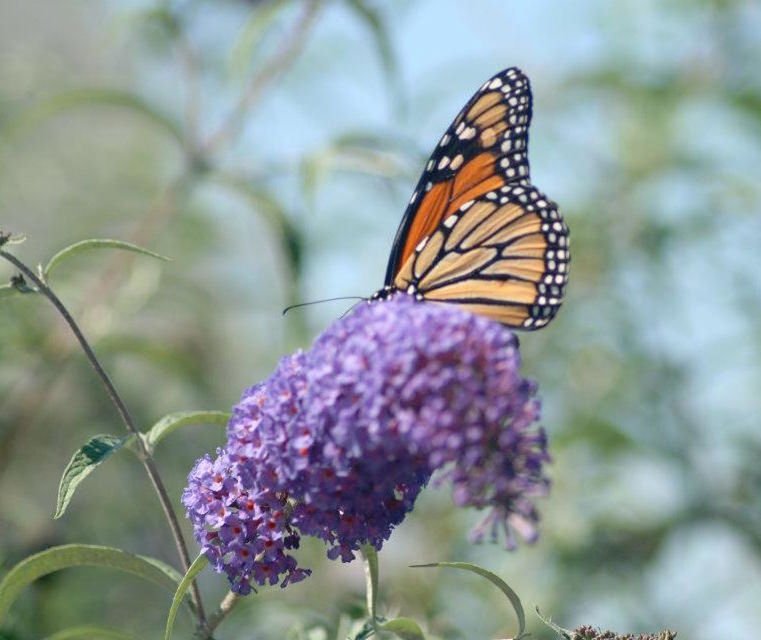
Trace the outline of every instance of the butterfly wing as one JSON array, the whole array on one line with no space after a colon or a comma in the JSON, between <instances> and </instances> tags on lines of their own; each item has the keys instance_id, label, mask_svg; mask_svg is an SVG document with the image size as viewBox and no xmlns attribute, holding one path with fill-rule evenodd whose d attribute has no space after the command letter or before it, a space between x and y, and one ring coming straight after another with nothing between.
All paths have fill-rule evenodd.
<instances>
[{"instance_id":1,"label":"butterfly wing","mask_svg":"<svg viewBox=\"0 0 761 640\"><path fill-rule=\"evenodd\" d=\"M393 284L396 289L421 295L424 299L455 304L469 311L487 316L508 326L532 330L544 326L553 318L563 299L570 257L568 230L557 209L557 205L531 185L509 184L490 191L462 205L445 219L432 234L419 242L398 273Z\"/></svg>"},{"instance_id":2,"label":"butterfly wing","mask_svg":"<svg viewBox=\"0 0 761 640\"><path fill-rule=\"evenodd\" d=\"M422 239L429 236L438 226L464 203L505 185L528 183L529 167L527 156L528 132L532 110L532 101L529 80L519 69L512 67L491 77L468 102L447 130L432 154L418 183L396 234L386 272L385 285L391 285L399 271Z\"/></svg>"}]
</instances>

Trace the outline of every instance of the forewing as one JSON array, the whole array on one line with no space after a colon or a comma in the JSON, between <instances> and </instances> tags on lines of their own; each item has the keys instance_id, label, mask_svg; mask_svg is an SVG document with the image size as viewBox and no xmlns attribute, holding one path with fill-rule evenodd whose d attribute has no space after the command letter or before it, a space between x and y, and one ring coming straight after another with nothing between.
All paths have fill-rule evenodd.
<instances>
[{"instance_id":1,"label":"forewing","mask_svg":"<svg viewBox=\"0 0 761 640\"><path fill-rule=\"evenodd\" d=\"M434 150L416 187L395 237L387 268L385 285L392 284L399 269L407 260L422 239L429 236L440 224L464 203L507 184L529 184L529 166L527 156L528 132L532 111L532 100L529 79L518 69L514 67L500 72L485 82L459 113Z\"/></svg>"},{"instance_id":2,"label":"forewing","mask_svg":"<svg viewBox=\"0 0 761 640\"><path fill-rule=\"evenodd\" d=\"M394 286L401 290L419 294L426 300L453 303L472 312L485 315L506 325L530 330L544 326L554 317L563 299L570 258L568 229L555 204L533 186L520 184L503 186L462 205L445 219L432 234L418 243L395 279Z\"/></svg>"}]
</instances>

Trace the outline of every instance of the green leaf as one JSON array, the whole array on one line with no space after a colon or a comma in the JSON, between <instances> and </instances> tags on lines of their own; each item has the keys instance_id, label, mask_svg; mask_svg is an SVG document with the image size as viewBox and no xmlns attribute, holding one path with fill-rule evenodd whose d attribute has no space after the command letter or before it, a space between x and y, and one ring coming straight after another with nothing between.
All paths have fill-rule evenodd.
<instances>
[{"instance_id":1,"label":"green leaf","mask_svg":"<svg viewBox=\"0 0 761 640\"><path fill-rule=\"evenodd\" d=\"M126 441L126 437L118 437L106 434L101 434L93 437L79 449L75 452L64 471L60 481L55 512L52 518L57 519L63 515L71 500L78 485L99 465L114 452L119 450Z\"/></svg>"},{"instance_id":2,"label":"green leaf","mask_svg":"<svg viewBox=\"0 0 761 640\"><path fill-rule=\"evenodd\" d=\"M230 418L230 414L225 412L217 411L188 411L169 414L157 422L148 430L144 436L146 444L152 452L159 442L179 428L190 425L205 424L209 424L222 427L226 426Z\"/></svg>"},{"instance_id":3,"label":"green leaf","mask_svg":"<svg viewBox=\"0 0 761 640\"><path fill-rule=\"evenodd\" d=\"M377 598L379 569L377 553L376 549L372 545L364 544L361 547L361 552L363 557L366 580L366 596L368 613L373 622L377 617Z\"/></svg>"},{"instance_id":4,"label":"green leaf","mask_svg":"<svg viewBox=\"0 0 761 640\"><path fill-rule=\"evenodd\" d=\"M70 544L51 548L26 558L13 567L0 582L0 623L23 589L37 579L59 570L75 566L96 566L114 569L141 577L170 591L174 591L181 580L181 576L175 569L156 559L138 555L114 548L94 545Z\"/></svg>"},{"instance_id":5,"label":"green leaf","mask_svg":"<svg viewBox=\"0 0 761 640\"><path fill-rule=\"evenodd\" d=\"M347 5L354 13L359 20L363 22L372 35L391 92L399 101L401 89L398 79L397 63L393 47L390 40L387 27L384 23L381 14L369 3L364 0L346 0Z\"/></svg>"},{"instance_id":6,"label":"green leaf","mask_svg":"<svg viewBox=\"0 0 761 640\"><path fill-rule=\"evenodd\" d=\"M281 14L291 3L286 0L275 0L271 2L259 3L250 14L249 18L243 26L239 35L232 48L231 59L231 65L233 72L241 76L247 73L251 65L252 60L256 57L272 27Z\"/></svg>"},{"instance_id":7,"label":"green leaf","mask_svg":"<svg viewBox=\"0 0 761 640\"><path fill-rule=\"evenodd\" d=\"M80 639L91 640L95 639L100 640L138 640L138 637L118 630L90 625L83 625L62 630L46 637L45 640L76 640Z\"/></svg>"},{"instance_id":8,"label":"green leaf","mask_svg":"<svg viewBox=\"0 0 761 640\"><path fill-rule=\"evenodd\" d=\"M208 564L208 560L205 555L199 554L189 568L186 574L182 578L177 588L168 614L165 635L165 640L170 640L176 616L183 599L190 587L194 579Z\"/></svg>"},{"instance_id":9,"label":"green leaf","mask_svg":"<svg viewBox=\"0 0 761 640\"><path fill-rule=\"evenodd\" d=\"M49 261L43 271L43 278L47 279L55 268L63 261L73 256L88 250L108 248L109 249L119 249L129 251L156 258L165 261L171 261L171 258L162 255L148 250L132 243L111 239L87 239L73 244L63 249L54 255Z\"/></svg>"},{"instance_id":10,"label":"green leaf","mask_svg":"<svg viewBox=\"0 0 761 640\"><path fill-rule=\"evenodd\" d=\"M510 602L515 612L518 622L518 635L514 637L517 640L524 636L526 627L524 610L517 594L503 580L493 573L474 564L463 562L440 562L436 563L417 565L411 565L415 568L446 567L459 569L475 573L480 576L484 577L501 590Z\"/></svg>"},{"instance_id":11,"label":"green leaf","mask_svg":"<svg viewBox=\"0 0 761 640\"><path fill-rule=\"evenodd\" d=\"M254 184L250 181L235 175L223 173L217 173L214 177L223 185L233 190L245 199L256 212L264 216L268 223L279 236L280 245L287 259L293 275L297 278L301 271L303 251L303 240L300 228L290 220L286 208L270 190Z\"/></svg>"},{"instance_id":12,"label":"green leaf","mask_svg":"<svg viewBox=\"0 0 761 640\"><path fill-rule=\"evenodd\" d=\"M11 119L2 130L0 134L11 137L18 135L49 118L77 108L92 106L107 106L127 109L149 120L171 135L184 148L184 133L181 126L170 116L165 114L142 98L132 93L117 90L97 88L85 88L65 92L55 95L22 112L19 116Z\"/></svg>"},{"instance_id":13,"label":"green leaf","mask_svg":"<svg viewBox=\"0 0 761 640\"><path fill-rule=\"evenodd\" d=\"M417 622L410 618L403 617L399 617L378 625L378 629L393 633L403 640L425 640L425 637Z\"/></svg>"},{"instance_id":14,"label":"green leaf","mask_svg":"<svg viewBox=\"0 0 761 640\"><path fill-rule=\"evenodd\" d=\"M572 632L566 629L564 629L552 622L550 618L545 618L541 613L538 606L536 608L536 612L541 621L555 632L561 638L565 640L570 640Z\"/></svg>"},{"instance_id":15,"label":"green leaf","mask_svg":"<svg viewBox=\"0 0 761 640\"><path fill-rule=\"evenodd\" d=\"M15 295L20 295L21 293L16 287L9 283L10 284L0 285L0 300L11 297Z\"/></svg>"}]
</instances>

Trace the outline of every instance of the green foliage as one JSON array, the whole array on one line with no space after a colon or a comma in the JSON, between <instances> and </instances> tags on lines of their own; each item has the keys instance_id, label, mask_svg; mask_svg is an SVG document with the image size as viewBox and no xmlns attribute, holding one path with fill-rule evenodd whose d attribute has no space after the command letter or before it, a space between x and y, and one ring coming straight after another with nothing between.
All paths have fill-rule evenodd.
<instances>
[{"instance_id":1,"label":"green foliage","mask_svg":"<svg viewBox=\"0 0 761 640\"><path fill-rule=\"evenodd\" d=\"M187 411L173 413L165 416L151 427L144 435L144 442L152 452L161 441L181 427L203 424L222 427L226 426L231 414L226 412L216 411Z\"/></svg>"},{"instance_id":2,"label":"green foliage","mask_svg":"<svg viewBox=\"0 0 761 640\"><path fill-rule=\"evenodd\" d=\"M113 629L91 625L83 625L62 630L47 637L44 640L123 640L138 640L137 636Z\"/></svg>"},{"instance_id":3,"label":"green foliage","mask_svg":"<svg viewBox=\"0 0 761 640\"><path fill-rule=\"evenodd\" d=\"M165 640L170 640L173 630L176 617L182 602L189 590L193 581L208 564L208 560L205 555L200 554L193 562L186 573L182 578L178 586L172 601L167 618L166 627L164 636Z\"/></svg>"},{"instance_id":4,"label":"green foliage","mask_svg":"<svg viewBox=\"0 0 761 640\"><path fill-rule=\"evenodd\" d=\"M128 436L118 437L106 434L100 434L93 437L79 449L75 452L63 473L59 486L55 512L52 518L57 519L63 515L71 500L78 485L88 476L107 458L123 446Z\"/></svg>"},{"instance_id":5,"label":"green foliage","mask_svg":"<svg viewBox=\"0 0 761 640\"><path fill-rule=\"evenodd\" d=\"M59 485L56 509L53 518L58 519L63 515L80 483L111 455L125 446L136 452L136 436L130 435L119 437L106 434L95 435L85 444L75 452L63 473ZM229 413L217 411L187 411L170 414L164 417L151 427L142 437L145 445L150 452L154 451L158 443L181 427L202 424L225 426L229 419Z\"/></svg>"},{"instance_id":6,"label":"green foliage","mask_svg":"<svg viewBox=\"0 0 761 640\"><path fill-rule=\"evenodd\" d=\"M60 93L38 103L31 109L24 110L21 114L5 122L0 131L0 136L15 138L36 127L43 121L69 111L95 107L108 107L124 109L146 119L168 134L178 143L182 144L184 140L184 133L181 126L170 117L139 96L128 92L101 88L83 88Z\"/></svg>"},{"instance_id":7,"label":"green foliage","mask_svg":"<svg viewBox=\"0 0 761 640\"><path fill-rule=\"evenodd\" d=\"M425 636L417 622L410 618L398 617L378 625L378 629L382 631L392 633L402 640L425 640Z\"/></svg>"},{"instance_id":8,"label":"green foliage","mask_svg":"<svg viewBox=\"0 0 761 640\"><path fill-rule=\"evenodd\" d=\"M66 247L55 254L48 262L42 271L43 279L47 280L55 269L63 262L75 256L94 249L119 249L134 252L139 254L156 258L163 261L169 261L172 259L131 243L123 241L111 239L87 239L75 243Z\"/></svg>"},{"instance_id":9,"label":"green foliage","mask_svg":"<svg viewBox=\"0 0 761 640\"><path fill-rule=\"evenodd\" d=\"M411 565L415 568L434 568L438 567L453 568L474 573L486 579L500 590L506 597L510 603L514 611L518 621L518 633L514 638L518 640L526 635L526 625L525 614L520 599L513 589L497 575L479 566L472 563L462 562L438 562L429 564L415 565Z\"/></svg>"},{"instance_id":10,"label":"green foliage","mask_svg":"<svg viewBox=\"0 0 761 640\"><path fill-rule=\"evenodd\" d=\"M521 64L533 79L536 103L530 153L535 181L559 202L572 230L573 254L568 300L550 329L520 337L524 363L539 383L554 464L552 497L542 505L542 539L535 550L506 556L500 548L469 549L461 540L475 515L455 513L447 499L428 492L389 545L416 543L437 556L467 556L511 577L522 595L542 586L541 601L561 620L592 606L633 629L674 623L686 637L702 640L713 631L703 601L730 608L738 625L759 627L753 571L761 556L761 478L757 473L761 296L757 285L759 200L757 148L761 148L761 90L753 64L758 58L758 15L744 2L629 4L584 3L567 22L553 7L486 2L480 13L465 12L453 2L384 3L368 0L322 3L316 26L303 32L295 54L273 70L269 53L279 50L302 3L282 1L150 2L133 14L114 3L77 6L12 0L4 17L6 55L0 57L0 218L3 227L29 231L43 257L81 236L115 237L176 257L177 269L160 271L131 252L105 255L97 269L58 271L55 284L112 372L140 426L179 407L226 407L290 348L305 344L340 311L311 306L285 329L279 311L288 303L371 289L381 281L384 255L428 149L472 86L500 65ZM64 523L49 521L49 497L70 452L91 437L86 424L111 425L115 417L74 346L47 315L18 295L26 285L0 285L0 559L9 564L61 539L112 540L176 559L145 483L121 478L91 484L104 498L99 514L69 512ZM254 627L273 639L303 616L308 629L298 640L342 640L367 625L346 566L325 567L322 548L299 549L316 572L286 596L264 593L241 604L224 636L247 638ZM40 598L25 611L20 600L0 634L34 638L97 615L119 630L134 624L138 637L152 637L165 618L149 594L131 593L134 611L112 604L88 610L90 598L119 588L112 572L89 572L84 587L74 572L61 572L38 584ZM441 638L475 637L491 633L492 586L484 579L462 590L457 576L428 581L396 570L388 600ZM222 443L216 428L173 439L159 453L174 505L192 459ZM204 146L218 119L249 87L256 87L243 131L211 154ZM186 422L167 418L145 434L152 447ZM370 58L379 60L388 94L377 95ZM708 576L695 570L706 553L723 559ZM224 579L211 575L204 591L221 597ZM410 97L406 112L392 99L405 86ZM533 637L550 639L553 633L528 621ZM690 583L690 590L653 589L654 584ZM62 603L75 586L83 597ZM221 413L206 418L208 424L223 425ZM454 598L468 604L450 616Z\"/></svg>"},{"instance_id":11,"label":"green foliage","mask_svg":"<svg viewBox=\"0 0 761 640\"><path fill-rule=\"evenodd\" d=\"M182 577L171 567L156 559L134 554L118 549L102 546L78 544L70 544L51 548L28 557L13 567L0 582L0 622L2 622L11 606L25 587L41 577L66 568L81 566L94 566L103 567L133 574L174 592Z\"/></svg>"}]
</instances>

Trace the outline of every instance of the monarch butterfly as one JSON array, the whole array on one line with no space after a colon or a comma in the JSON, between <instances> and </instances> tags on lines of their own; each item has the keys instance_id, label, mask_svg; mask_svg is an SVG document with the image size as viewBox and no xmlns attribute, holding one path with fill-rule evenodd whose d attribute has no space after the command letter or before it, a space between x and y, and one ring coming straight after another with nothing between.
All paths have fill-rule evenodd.
<instances>
[{"instance_id":1,"label":"monarch butterfly","mask_svg":"<svg viewBox=\"0 0 761 640\"><path fill-rule=\"evenodd\" d=\"M568 229L555 204L531 184L527 154L528 130L532 114L532 98L529 80L517 67L511 67L491 77L470 99L445 132L429 160L406 209L392 245L383 288L372 299L384 299L399 290L425 300L453 303L474 313L483 314L510 327L532 330L546 325L555 315L563 299L570 257Z\"/></svg>"}]
</instances>

